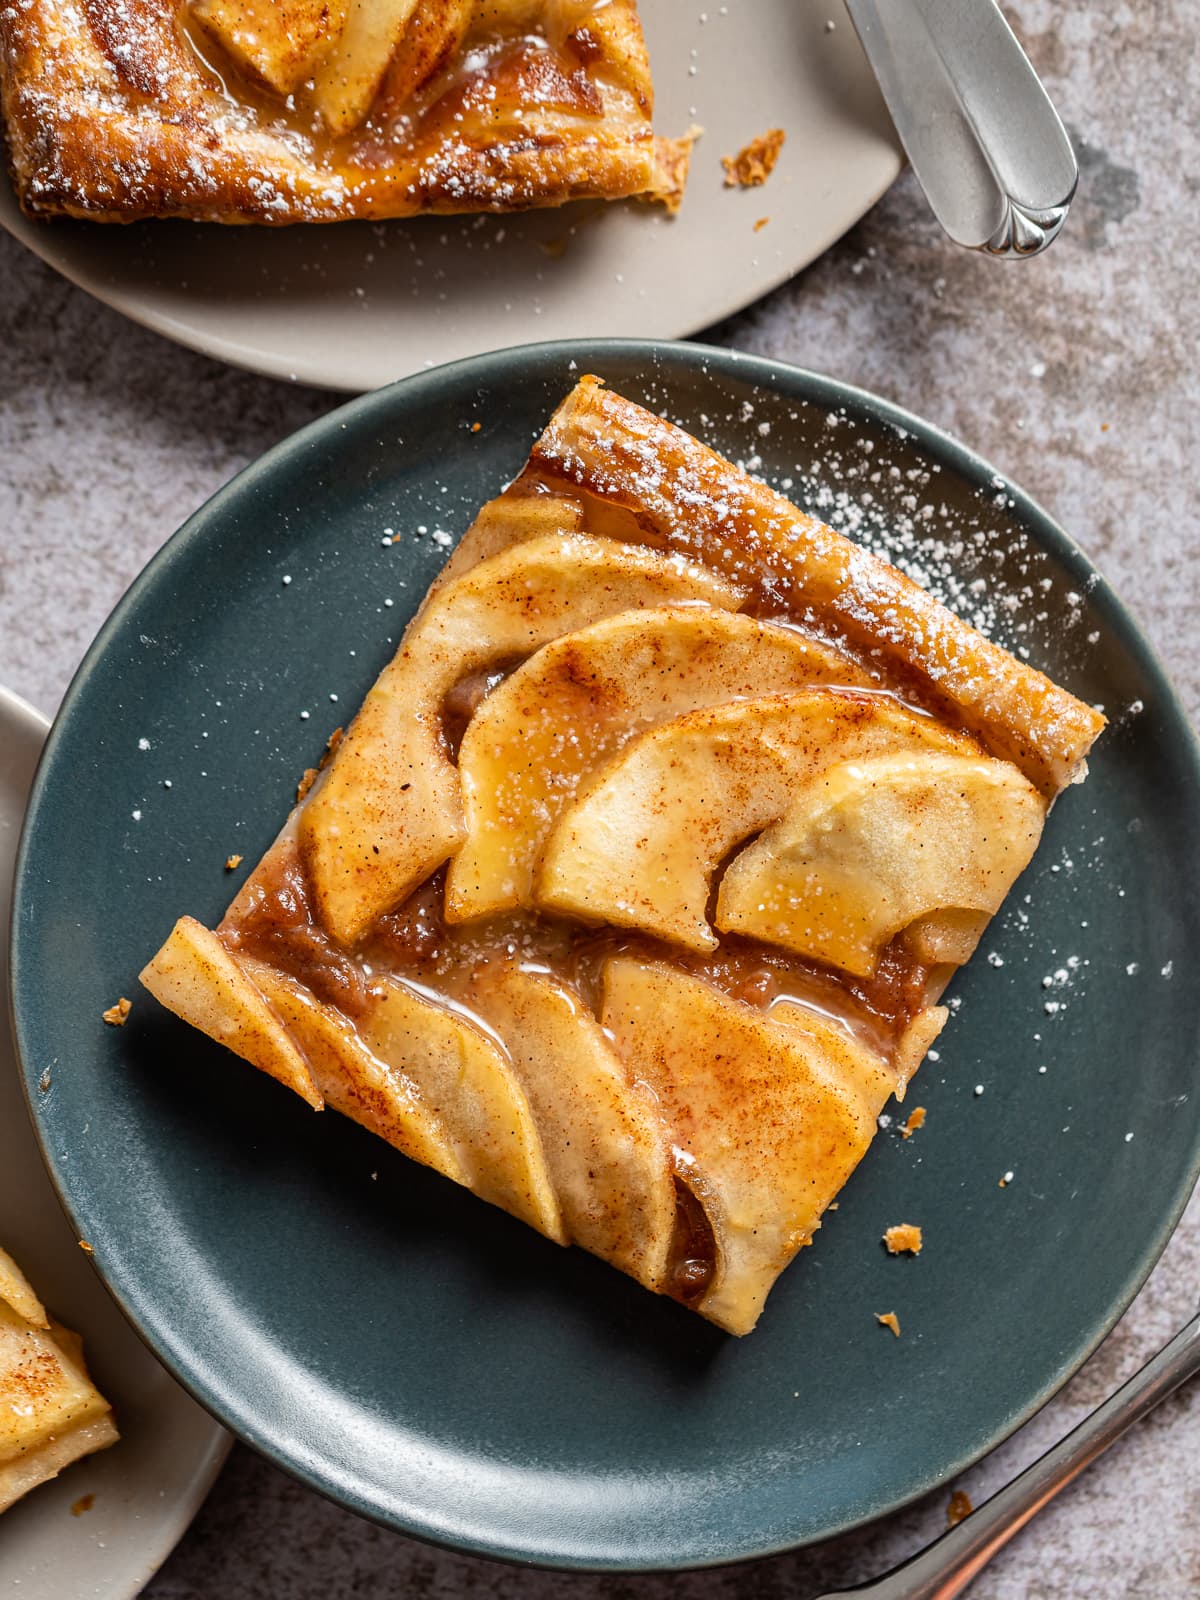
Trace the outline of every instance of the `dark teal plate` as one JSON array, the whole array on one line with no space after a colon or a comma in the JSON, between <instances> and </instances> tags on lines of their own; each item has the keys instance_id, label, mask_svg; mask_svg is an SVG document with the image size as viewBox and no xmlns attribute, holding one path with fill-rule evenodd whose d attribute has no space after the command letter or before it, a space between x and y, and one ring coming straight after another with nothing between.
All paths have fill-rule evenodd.
<instances>
[{"instance_id":1,"label":"dark teal plate","mask_svg":"<svg viewBox=\"0 0 1200 1600\"><path fill-rule=\"evenodd\" d=\"M510 350L422 375L347 405L272 451L201 510L146 569L108 621L68 694L38 775L18 868L13 999L29 1099L61 1197L110 1289L169 1368L236 1433L315 1488L396 1529L483 1554L583 1568L669 1568L744 1559L830 1536L948 1481L1036 1410L1090 1353L1140 1286L1176 1221L1198 1170L1200 993L1190 959L1200 944L1200 773L1191 733L1170 687L1122 605L1044 513L959 445L881 401L794 369L698 347L600 343ZM670 415L867 540L877 540L1112 718L1085 786L1061 797L1038 857L954 991L959 1009L911 1093L929 1121L909 1142L883 1131L811 1250L784 1275L755 1334L736 1342L578 1251L563 1252L334 1115L315 1117L300 1101L159 1010L135 977L181 911L215 920L232 893L227 854L258 858L333 726L350 715L472 511L510 477L577 371L590 370ZM885 1256L879 1235L900 1220L921 1223L927 1243L918 1260ZM104 1028L99 1013L122 993L135 998L125 1029ZM897 1341L874 1318L894 1309L904 1330Z\"/></svg>"}]
</instances>

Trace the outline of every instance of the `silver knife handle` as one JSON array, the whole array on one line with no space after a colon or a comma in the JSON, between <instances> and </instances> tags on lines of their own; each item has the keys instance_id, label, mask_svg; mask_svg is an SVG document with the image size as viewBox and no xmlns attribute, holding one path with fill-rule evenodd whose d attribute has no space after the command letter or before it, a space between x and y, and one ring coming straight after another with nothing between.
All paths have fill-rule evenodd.
<instances>
[{"instance_id":1,"label":"silver knife handle","mask_svg":"<svg viewBox=\"0 0 1200 1600\"><path fill-rule=\"evenodd\" d=\"M847 5L914 170L940 223L955 242L1001 256L1028 257L1045 248L1061 229L1077 184L1078 170L1072 146L1049 97L994 0L847 0Z\"/></svg>"}]
</instances>

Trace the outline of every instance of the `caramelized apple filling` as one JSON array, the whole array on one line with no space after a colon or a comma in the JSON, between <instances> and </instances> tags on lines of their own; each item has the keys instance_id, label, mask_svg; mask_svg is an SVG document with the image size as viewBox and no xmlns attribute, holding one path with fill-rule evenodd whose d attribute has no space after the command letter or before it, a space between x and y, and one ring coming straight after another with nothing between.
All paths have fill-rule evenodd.
<instances>
[{"instance_id":1,"label":"caramelized apple filling","mask_svg":"<svg viewBox=\"0 0 1200 1600\"><path fill-rule=\"evenodd\" d=\"M903 1090L947 1017L936 999L1037 847L1049 792L1068 777L1100 725L1089 710L976 635L901 578L661 421L583 381L535 448L530 471L479 514L316 781L212 935L186 917L142 976L167 1004L318 1105L326 1101L560 1243L574 1242L737 1334L750 1331L778 1274L806 1243L868 1147L885 1103ZM581 411L598 404L605 438L589 437Z\"/></svg>"},{"instance_id":2,"label":"caramelized apple filling","mask_svg":"<svg viewBox=\"0 0 1200 1600\"><path fill-rule=\"evenodd\" d=\"M694 1306L702 1301L710 1286L716 1267L716 1241L704 1206L680 1176L675 1177L676 1214L670 1249L666 1292L685 1305Z\"/></svg>"},{"instance_id":3,"label":"caramelized apple filling","mask_svg":"<svg viewBox=\"0 0 1200 1600\"><path fill-rule=\"evenodd\" d=\"M278 122L318 150L333 152L353 146L364 165L391 161L391 147L454 128L468 141L503 114L502 107L546 110L583 120L598 120L613 111L587 70L606 59L606 48L594 20L608 0L558 0L552 4L506 0L187 0L177 19L181 37L203 72L227 95L242 103L264 122ZM624 87L619 59L609 90L625 89L633 108L646 109L631 81Z\"/></svg>"}]
</instances>

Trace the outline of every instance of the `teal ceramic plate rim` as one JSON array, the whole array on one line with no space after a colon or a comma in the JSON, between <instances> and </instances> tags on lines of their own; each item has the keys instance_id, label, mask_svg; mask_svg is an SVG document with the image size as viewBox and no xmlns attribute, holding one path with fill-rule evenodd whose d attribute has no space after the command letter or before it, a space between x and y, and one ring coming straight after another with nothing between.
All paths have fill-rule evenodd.
<instances>
[{"instance_id":1,"label":"teal ceramic plate rim","mask_svg":"<svg viewBox=\"0 0 1200 1600\"><path fill-rule=\"evenodd\" d=\"M874 395L786 364L708 346L633 340L592 340L514 347L409 377L392 386L348 403L276 446L225 486L173 536L132 585L103 627L68 690L37 772L18 860L12 944L12 1002L28 1102L59 1197L78 1229L84 1227L84 1208L67 1164L56 1156L37 1089L38 1065L32 1047L35 979L17 931L32 908L33 824L58 773L59 754L93 675L120 637L136 607L182 551L205 539L230 508L252 494L260 480L338 430L415 411L456 387L466 393L531 365L560 368L572 359L581 371L630 360L658 370L701 373L717 382L735 380L887 426L915 439L921 452L959 474L979 492L1002 490L1017 522L1066 570L1088 597L1088 604L1150 683L1187 778L1193 804L1200 793L1200 751L1166 674L1136 624L1076 545L1037 504L973 452L935 427ZM571 1549L570 1536L552 1546L520 1531L513 1538L481 1537L466 1524L449 1529L417 1508L384 1511L345 1474L332 1471L329 1462L289 1452L285 1431L258 1416L231 1384L221 1386L198 1376L166 1313L142 1284L105 1279L109 1290L169 1370L228 1427L309 1486L395 1529L461 1550L536 1565L579 1570L676 1570L767 1556L846 1531L910 1502L961 1472L1031 1417L1086 1360L1127 1307L1159 1257L1200 1174L1199 1123L1191 1129L1186 1166L1167 1204L1141 1238L1140 1250L1102 1315L1083 1326L1032 1386L1018 1382L1019 1396L998 1426L932 1462L889 1501L832 1510L819 1526L792 1537L741 1526L704 1544L655 1552L614 1543L610 1549Z\"/></svg>"}]
</instances>

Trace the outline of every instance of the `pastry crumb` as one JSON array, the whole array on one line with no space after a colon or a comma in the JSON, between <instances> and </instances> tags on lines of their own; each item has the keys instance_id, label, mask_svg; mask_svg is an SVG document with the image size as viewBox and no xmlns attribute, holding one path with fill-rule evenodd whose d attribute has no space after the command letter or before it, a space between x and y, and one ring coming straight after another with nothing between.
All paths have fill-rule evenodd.
<instances>
[{"instance_id":1,"label":"pastry crumb","mask_svg":"<svg viewBox=\"0 0 1200 1600\"><path fill-rule=\"evenodd\" d=\"M947 1509L947 1520L948 1526L952 1527L958 1524L973 1512L974 1508L969 1496L962 1490L956 1490L952 1493Z\"/></svg>"},{"instance_id":2,"label":"pastry crumb","mask_svg":"<svg viewBox=\"0 0 1200 1600\"><path fill-rule=\"evenodd\" d=\"M766 182L776 163L785 141L785 131L776 127L755 138L734 156L722 157L722 164L725 170L725 187L759 187Z\"/></svg>"},{"instance_id":3,"label":"pastry crumb","mask_svg":"<svg viewBox=\"0 0 1200 1600\"><path fill-rule=\"evenodd\" d=\"M899 1129L901 1137L906 1140L910 1138L913 1133L924 1126L927 1114L926 1109L922 1105L913 1108L906 1121Z\"/></svg>"},{"instance_id":4,"label":"pastry crumb","mask_svg":"<svg viewBox=\"0 0 1200 1600\"><path fill-rule=\"evenodd\" d=\"M116 1003L102 1012L102 1020L107 1024L113 1026L123 1026L127 1020L131 1010L131 1001L125 997L120 997Z\"/></svg>"},{"instance_id":5,"label":"pastry crumb","mask_svg":"<svg viewBox=\"0 0 1200 1600\"><path fill-rule=\"evenodd\" d=\"M236 870L243 860L243 856L237 853L228 855L225 861L225 869L228 871Z\"/></svg>"},{"instance_id":6,"label":"pastry crumb","mask_svg":"<svg viewBox=\"0 0 1200 1600\"><path fill-rule=\"evenodd\" d=\"M80 1239L78 1242L79 1248L85 1253L89 1255L94 1254L93 1246L86 1240Z\"/></svg>"},{"instance_id":7,"label":"pastry crumb","mask_svg":"<svg viewBox=\"0 0 1200 1600\"><path fill-rule=\"evenodd\" d=\"M763 216L756 220L753 226L753 232L758 233L770 223L770 216Z\"/></svg>"},{"instance_id":8,"label":"pastry crumb","mask_svg":"<svg viewBox=\"0 0 1200 1600\"><path fill-rule=\"evenodd\" d=\"M471 424L470 428L471 434L476 434L480 432L483 424L477 420Z\"/></svg>"},{"instance_id":9,"label":"pastry crumb","mask_svg":"<svg viewBox=\"0 0 1200 1600\"><path fill-rule=\"evenodd\" d=\"M897 1339L902 1335L898 1315L892 1310L887 1313L875 1313L876 1319L879 1324L890 1329Z\"/></svg>"},{"instance_id":10,"label":"pastry crumb","mask_svg":"<svg viewBox=\"0 0 1200 1600\"><path fill-rule=\"evenodd\" d=\"M318 776L318 769L310 767L305 770L297 787L296 796L297 805L303 801L311 789Z\"/></svg>"},{"instance_id":11,"label":"pastry crumb","mask_svg":"<svg viewBox=\"0 0 1200 1600\"><path fill-rule=\"evenodd\" d=\"M1009 1186L1013 1182L1014 1174L1012 1170L1005 1172L998 1182L998 1187L1003 1189Z\"/></svg>"},{"instance_id":12,"label":"pastry crumb","mask_svg":"<svg viewBox=\"0 0 1200 1600\"><path fill-rule=\"evenodd\" d=\"M889 1254L910 1253L914 1255L921 1253L923 1241L922 1230L918 1225L908 1224L900 1224L889 1227L882 1237Z\"/></svg>"},{"instance_id":13,"label":"pastry crumb","mask_svg":"<svg viewBox=\"0 0 1200 1600\"><path fill-rule=\"evenodd\" d=\"M95 1502L95 1493L86 1493L73 1502L70 1509L73 1516L78 1516L90 1510Z\"/></svg>"}]
</instances>

